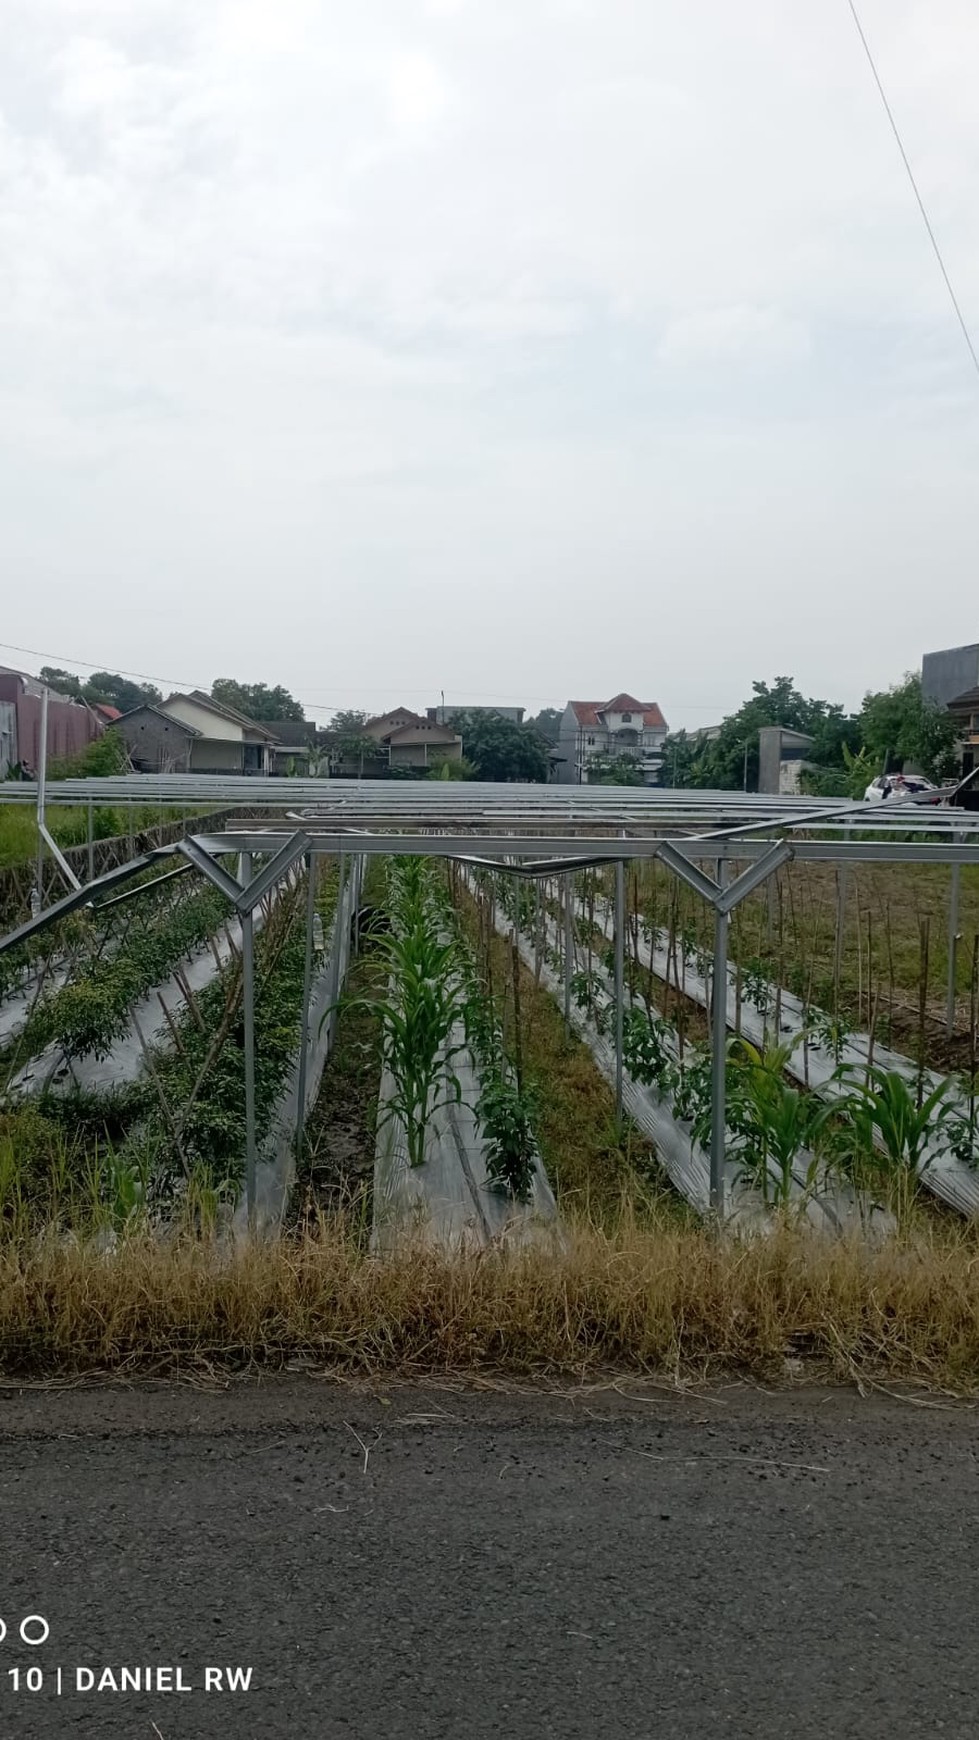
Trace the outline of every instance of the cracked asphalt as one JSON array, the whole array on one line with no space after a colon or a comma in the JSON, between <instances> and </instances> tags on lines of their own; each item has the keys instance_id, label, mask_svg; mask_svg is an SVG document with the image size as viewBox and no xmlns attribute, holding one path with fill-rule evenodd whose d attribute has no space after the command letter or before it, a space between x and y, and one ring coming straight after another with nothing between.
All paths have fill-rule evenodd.
<instances>
[{"instance_id":1,"label":"cracked asphalt","mask_svg":"<svg viewBox=\"0 0 979 1740\"><path fill-rule=\"evenodd\" d=\"M979 1585L979 1501L975 1412L966 1406L825 1391L767 1394L740 1386L678 1395L650 1388L507 1394L445 1385L349 1387L302 1378L209 1391L167 1386L0 1392L0 1737L73 1735L180 1740L226 1735L424 1740L434 1737L761 1736L974 1737L978 1726L979 1668L973 1635ZM206 1668L252 1670L248 1691L204 1690ZM151 1671L152 1691L96 1690L107 1668L117 1685L124 1667ZM25 1615L43 1616L51 1635L35 1648L18 1637Z\"/></svg>"}]
</instances>

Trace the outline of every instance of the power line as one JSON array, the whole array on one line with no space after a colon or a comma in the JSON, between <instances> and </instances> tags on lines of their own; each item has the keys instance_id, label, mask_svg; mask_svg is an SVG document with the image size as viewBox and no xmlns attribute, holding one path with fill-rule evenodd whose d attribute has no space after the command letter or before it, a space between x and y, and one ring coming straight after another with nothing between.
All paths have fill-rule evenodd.
<instances>
[{"instance_id":1,"label":"power line","mask_svg":"<svg viewBox=\"0 0 979 1740\"><path fill-rule=\"evenodd\" d=\"M63 655L8 643L0 643L0 650L17 653L47 662L57 663L66 668L78 666L90 671L105 670L106 666L71 655ZM208 685L185 678L175 678L116 667L111 674L122 676L163 687L169 686L175 689L198 689L208 693ZM669 711L673 714L696 712L717 713L729 706L729 702L689 703L672 704ZM295 697L300 705L312 712L334 712L343 710L344 703L337 701L314 700ZM523 700L549 706L555 704L555 697L524 696ZM401 694L430 694L430 688L407 688L399 685L397 692ZM482 698L488 699L491 693L494 701L518 700L513 696L503 696L498 691L482 692ZM473 696L475 692L467 689L468 694Z\"/></svg>"},{"instance_id":2,"label":"power line","mask_svg":"<svg viewBox=\"0 0 979 1740\"><path fill-rule=\"evenodd\" d=\"M0 643L3 651L17 653L44 661L57 662L65 667L78 666L91 671L106 669L105 665L88 661L73 655L62 655L8 643ZM164 687L207 690L208 684L185 678L176 678L116 667L114 674ZM296 697L300 704L312 711L339 711L345 704L338 701L313 700ZM431 688L407 688L399 685L398 692L430 695ZM554 698L537 696L523 699L549 704ZM518 698L501 696L497 691L492 696L497 701ZM484 692L484 698L488 698L488 692Z\"/></svg>"},{"instance_id":3,"label":"power line","mask_svg":"<svg viewBox=\"0 0 979 1740\"><path fill-rule=\"evenodd\" d=\"M848 0L849 7L903 162L955 313L977 374L979 374L979 358L955 292L897 125L887 97L871 50L857 11L855 0Z\"/></svg>"}]
</instances>

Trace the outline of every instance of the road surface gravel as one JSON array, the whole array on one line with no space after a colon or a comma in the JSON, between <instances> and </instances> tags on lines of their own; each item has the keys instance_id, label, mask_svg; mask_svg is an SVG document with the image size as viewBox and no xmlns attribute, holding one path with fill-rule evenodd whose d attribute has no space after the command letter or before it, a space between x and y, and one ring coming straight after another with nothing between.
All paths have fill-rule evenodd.
<instances>
[{"instance_id":1,"label":"road surface gravel","mask_svg":"<svg viewBox=\"0 0 979 1740\"><path fill-rule=\"evenodd\" d=\"M448 1384L344 1386L299 1376L259 1385L4 1390L0 1395L0 1736L5 1740L68 1735L176 1740L232 1735L294 1740L532 1737L832 1737L974 1736L979 1728L979 1654L975 1648L979 1555L976 1415L969 1406L826 1390L768 1394L741 1386L678 1394L633 1385L572 1391L480 1391ZM150 1669L153 1691L74 1690L77 1670L119 1684L123 1667ZM248 1691L204 1690L206 1668L252 1670ZM51 1635L31 1648L18 1635L25 1615L46 1619ZM41 1689L27 1690L27 1669L41 1669Z\"/></svg>"}]
</instances>

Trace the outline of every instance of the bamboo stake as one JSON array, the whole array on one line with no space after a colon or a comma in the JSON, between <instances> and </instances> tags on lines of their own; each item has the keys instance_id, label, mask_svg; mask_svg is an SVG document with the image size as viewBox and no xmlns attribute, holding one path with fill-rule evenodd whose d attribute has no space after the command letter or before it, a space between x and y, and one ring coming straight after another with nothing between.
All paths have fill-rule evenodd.
<instances>
[{"instance_id":1,"label":"bamboo stake","mask_svg":"<svg viewBox=\"0 0 979 1740\"><path fill-rule=\"evenodd\" d=\"M163 1116L171 1135L177 1156L184 1171L185 1176L189 1176L190 1170L182 1145L182 1133L175 1120L154 1063L150 1050L137 1019L133 1013L131 1021L142 1051L146 1070L156 1090Z\"/></svg>"},{"instance_id":2,"label":"bamboo stake","mask_svg":"<svg viewBox=\"0 0 979 1740\"><path fill-rule=\"evenodd\" d=\"M174 970L174 978L194 1019L196 1025L202 1032L206 1031L206 1025L195 996L181 967Z\"/></svg>"},{"instance_id":3,"label":"bamboo stake","mask_svg":"<svg viewBox=\"0 0 979 1740\"><path fill-rule=\"evenodd\" d=\"M186 1050L180 1037L179 1028L165 1002L161 993L157 992L157 998L172 1038L176 1050L180 1056L186 1056Z\"/></svg>"},{"instance_id":4,"label":"bamboo stake","mask_svg":"<svg viewBox=\"0 0 979 1740\"><path fill-rule=\"evenodd\" d=\"M874 1061L876 1045L876 1034L880 992L879 986L875 988L869 1031L868 1050L868 1072L872 1069Z\"/></svg>"}]
</instances>

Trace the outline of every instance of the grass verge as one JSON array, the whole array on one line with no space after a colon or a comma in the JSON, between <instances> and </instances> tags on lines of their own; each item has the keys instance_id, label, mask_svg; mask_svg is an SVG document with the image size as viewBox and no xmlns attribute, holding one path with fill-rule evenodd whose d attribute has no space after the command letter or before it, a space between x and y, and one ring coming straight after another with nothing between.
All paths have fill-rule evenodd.
<instances>
[{"instance_id":1,"label":"grass verge","mask_svg":"<svg viewBox=\"0 0 979 1740\"><path fill-rule=\"evenodd\" d=\"M667 1375L675 1380L704 1380L735 1373L771 1382L786 1378L916 1382L960 1393L979 1392L979 1244L974 1230L872 1248L857 1242L830 1242L787 1227L749 1245L667 1223L653 1226L626 1215L614 1233L579 1225L560 1256L528 1248L454 1258L408 1249L396 1262L369 1256L340 1217L284 1240L231 1247L185 1236L165 1243L134 1231L108 1255L103 1244L50 1239L0 1248L0 1370L8 1378L278 1369L298 1361L326 1375L458 1373L588 1378L612 1371Z\"/></svg>"}]
</instances>

